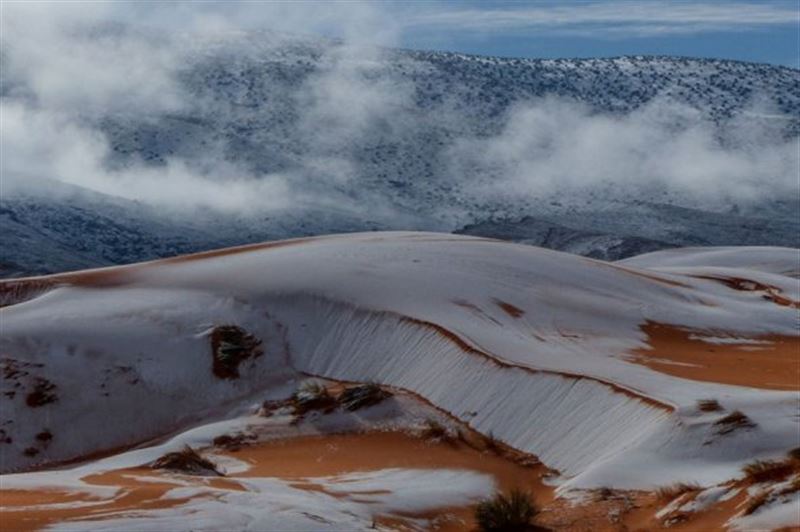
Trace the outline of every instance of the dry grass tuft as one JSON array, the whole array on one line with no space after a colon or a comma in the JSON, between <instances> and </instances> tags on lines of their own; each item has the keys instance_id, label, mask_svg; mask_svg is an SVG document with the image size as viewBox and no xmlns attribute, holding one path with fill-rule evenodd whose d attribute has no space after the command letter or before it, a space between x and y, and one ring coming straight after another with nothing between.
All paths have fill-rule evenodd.
<instances>
[{"instance_id":1,"label":"dry grass tuft","mask_svg":"<svg viewBox=\"0 0 800 532\"><path fill-rule=\"evenodd\" d=\"M800 492L800 476L796 476L796 477L792 479L791 483L786 487L780 490L777 494L781 496L789 495L795 493Z\"/></svg>"},{"instance_id":2,"label":"dry grass tuft","mask_svg":"<svg viewBox=\"0 0 800 532\"><path fill-rule=\"evenodd\" d=\"M697 400L697 407L699 411L706 412L715 412L722 411L723 409L719 402L714 399L707 399L703 400Z\"/></svg>"},{"instance_id":3,"label":"dry grass tuft","mask_svg":"<svg viewBox=\"0 0 800 532\"><path fill-rule=\"evenodd\" d=\"M518 489L513 489L508 496L499 493L491 499L483 501L476 506L475 516L480 532L500 532L534 530L532 522L538 511L528 493L522 491Z\"/></svg>"},{"instance_id":4,"label":"dry grass tuft","mask_svg":"<svg viewBox=\"0 0 800 532\"><path fill-rule=\"evenodd\" d=\"M421 437L427 440L450 441L454 439L453 436L446 427L434 419L430 418L425 420L424 426L421 432Z\"/></svg>"},{"instance_id":5,"label":"dry grass tuft","mask_svg":"<svg viewBox=\"0 0 800 532\"><path fill-rule=\"evenodd\" d=\"M339 395L338 401L346 410L353 411L378 404L387 398L392 396L391 393L381 388L381 386L375 383L367 383L347 388Z\"/></svg>"},{"instance_id":6,"label":"dry grass tuft","mask_svg":"<svg viewBox=\"0 0 800 532\"><path fill-rule=\"evenodd\" d=\"M700 486L694 483L676 483L658 488L655 493L659 501L667 502L671 501L684 494L697 492L702 489Z\"/></svg>"},{"instance_id":7,"label":"dry grass tuft","mask_svg":"<svg viewBox=\"0 0 800 532\"><path fill-rule=\"evenodd\" d=\"M291 403L293 407L293 413L298 416L302 416L309 411L320 410L327 412L333 411L337 405L336 399L330 395L327 388L322 384L316 381L305 381L300 385L298 389L293 395L291 399Z\"/></svg>"},{"instance_id":8,"label":"dry grass tuft","mask_svg":"<svg viewBox=\"0 0 800 532\"><path fill-rule=\"evenodd\" d=\"M262 341L236 325L218 325L211 331L210 338L213 362L212 369L214 375L221 379L239 379L239 365L247 359L256 358L263 354Z\"/></svg>"},{"instance_id":9,"label":"dry grass tuft","mask_svg":"<svg viewBox=\"0 0 800 532\"><path fill-rule=\"evenodd\" d=\"M786 479L794 470L793 464L788 461L766 461L758 460L744 466L742 470L745 474L745 479L755 483L768 482L777 482Z\"/></svg>"},{"instance_id":10,"label":"dry grass tuft","mask_svg":"<svg viewBox=\"0 0 800 532\"><path fill-rule=\"evenodd\" d=\"M485 450L491 452L495 454L502 454L503 450L503 445L501 440L495 436L495 435L491 430L484 438L484 444Z\"/></svg>"},{"instance_id":11,"label":"dry grass tuft","mask_svg":"<svg viewBox=\"0 0 800 532\"><path fill-rule=\"evenodd\" d=\"M164 469L192 475L205 475L222 476L222 474L217 468L216 464L201 456L193 449L187 445L180 451L168 453L154 461L150 466L154 469Z\"/></svg>"},{"instance_id":12,"label":"dry grass tuft","mask_svg":"<svg viewBox=\"0 0 800 532\"><path fill-rule=\"evenodd\" d=\"M749 499L747 505L743 511L743 515L747 516L752 514L756 511L762 506L770 500L770 495L768 491L764 491L760 493Z\"/></svg>"},{"instance_id":13,"label":"dry grass tuft","mask_svg":"<svg viewBox=\"0 0 800 532\"><path fill-rule=\"evenodd\" d=\"M717 432L720 435L725 435L739 429L744 429L753 428L757 425L753 421L742 412L737 410L715 421L714 425L718 427Z\"/></svg>"},{"instance_id":14,"label":"dry grass tuft","mask_svg":"<svg viewBox=\"0 0 800 532\"><path fill-rule=\"evenodd\" d=\"M613 490L608 487L601 487L594 492L594 499L597 501L606 501L614 498L615 494Z\"/></svg>"},{"instance_id":15,"label":"dry grass tuft","mask_svg":"<svg viewBox=\"0 0 800 532\"><path fill-rule=\"evenodd\" d=\"M220 447L230 451L237 451L257 439L255 435L247 434L243 434L230 435L225 434L214 438L213 443L215 447Z\"/></svg>"}]
</instances>

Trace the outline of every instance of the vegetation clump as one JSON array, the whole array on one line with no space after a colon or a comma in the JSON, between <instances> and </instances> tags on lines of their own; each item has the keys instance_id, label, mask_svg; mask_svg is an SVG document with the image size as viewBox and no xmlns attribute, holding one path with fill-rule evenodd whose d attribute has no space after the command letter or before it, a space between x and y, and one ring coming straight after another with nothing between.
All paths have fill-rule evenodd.
<instances>
[{"instance_id":1,"label":"vegetation clump","mask_svg":"<svg viewBox=\"0 0 800 532\"><path fill-rule=\"evenodd\" d=\"M294 415L301 416L310 411L319 410L330 412L334 410L337 404L336 399L332 396L324 385L316 381L305 381L300 386L291 399Z\"/></svg>"},{"instance_id":2,"label":"vegetation clump","mask_svg":"<svg viewBox=\"0 0 800 532\"><path fill-rule=\"evenodd\" d=\"M35 435L36 440L44 443L48 443L53 439L53 435L48 429L44 429Z\"/></svg>"},{"instance_id":3,"label":"vegetation clump","mask_svg":"<svg viewBox=\"0 0 800 532\"><path fill-rule=\"evenodd\" d=\"M216 464L201 456L193 449L187 445L180 451L168 453L153 462L150 466L154 469L163 469L191 475L214 476L222 476L222 474L217 468Z\"/></svg>"},{"instance_id":4,"label":"vegetation clump","mask_svg":"<svg viewBox=\"0 0 800 532\"><path fill-rule=\"evenodd\" d=\"M656 496L660 501L667 502L671 501L684 494L689 493L697 492L701 490L700 486L694 483L684 483L681 482L661 487L656 490Z\"/></svg>"},{"instance_id":5,"label":"vegetation clump","mask_svg":"<svg viewBox=\"0 0 800 532\"><path fill-rule=\"evenodd\" d=\"M739 429L746 429L753 428L757 425L752 420L739 410L737 410L717 420L714 424L717 428L717 433L720 435L725 435Z\"/></svg>"},{"instance_id":6,"label":"vegetation clump","mask_svg":"<svg viewBox=\"0 0 800 532\"><path fill-rule=\"evenodd\" d=\"M783 480L793 473L796 469L790 461L757 460L744 466L742 470L746 479L754 483L768 482L769 481L774 482Z\"/></svg>"},{"instance_id":7,"label":"vegetation clump","mask_svg":"<svg viewBox=\"0 0 800 532\"><path fill-rule=\"evenodd\" d=\"M26 396L26 404L32 408L40 407L58 400L58 398L55 392L56 385L44 378L37 378L34 385L34 389Z\"/></svg>"},{"instance_id":8,"label":"vegetation clump","mask_svg":"<svg viewBox=\"0 0 800 532\"><path fill-rule=\"evenodd\" d=\"M800 492L800 476L796 476L798 477L793 478L789 485L779 491L777 495L784 496Z\"/></svg>"},{"instance_id":9,"label":"vegetation clump","mask_svg":"<svg viewBox=\"0 0 800 532\"><path fill-rule=\"evenodd\" d=\"M378 384L372 383L366 383L347 388L339 395L338 400L342 407L349 411L354 411L380 403L385 399L392 396L391 393L381 388Z\"/></svg>"},{"instance_id":10,"label":"vegetation clump","mask_svg":"<svg viewBox=\"0 0 800 532\"><path fill-rule=\"evenodd\" d=\"M421 432L421 437L427 440L443 441L450 442L454 440L453 434L442 424L438 421L432 418L427 418Z\"/></svg>"},{"instance_id":11,"label":"vegetation clump","mask_svg":"<svg viewBox=\"0 0 800 532\"><path fill-rule=\"evenodd\" d=\"M475 509L475 517L480 532L498 532L529 531L538 530L533 524L533 520L538 511L529 495L525 492L514 488L507 496L501 493L496 494L493 498L480 502Z\"/></svg>"},{"instance_id":12,"label":"vegetation clump","mask_svg":"<svg viewBox=\"0 0 800 532\"><path fill-rule=\"evenodd\" d=\"M215 376L222 379L234 379L239 378L239 366L245 360L262 356L261 341L238 326L232 325L222 325L213 328L210 336L213 360L213 365L212 369Z\"/></svg>"},{"instance_id":13,"label":"vegetation clump","mask_svg":"<svg viewBox=\"0 0 800 532\"><path fill-rule=\"evenodd\" d=\"M706 412L715 412L722 411L723 409L719 402L714 399L707 399L703 400L697 400L697 407L699 411Z\"/></svg>"},{"instance_id":14,"label":"vegetation clump","mask_svg":"<svg viewBox=\"0 0 800 532\"><path fill-rule=\"evenodd\" d=\"M486 434L483 441L484 443L485 450L495 454L502 454L503 449L501 440L495 435L493 431L491 431L487 434Z\"/></svg>"},{"instance_id":15,"label":"vegetation clump","mask_svg":"<svg viewBox=\"0 0 800 532\"><path fill-rule=\"evenodd\" d=\"M763 491L748 500L747 505L742 513L746 516L754 513L762 506L768 502L770 498L770 493L767 491Z\"/></svg>"},{"instance_id":16,"label":"vegetation clump","mask_svg":"<svg viewBox=\"0 0 800 532\"><path fill-rule=\"evenodd\" d=\"M214 438L213 442L214 446L223 448L227 450L235 452L256 438L254 435L240 434L233 435L222 435Z\"/></svg>"},{"instance_id":17,"label":"vegetation clump","mask_svg":"<svg viewBox=\"0 0 800 532\"><path fill-rule=\"evenodd\" d=\"M615 495L613 490L608 487L600 487L595 493L595 500L600 501L604 501L608 500L613 499Z\"/></svg>"}]
</instances>

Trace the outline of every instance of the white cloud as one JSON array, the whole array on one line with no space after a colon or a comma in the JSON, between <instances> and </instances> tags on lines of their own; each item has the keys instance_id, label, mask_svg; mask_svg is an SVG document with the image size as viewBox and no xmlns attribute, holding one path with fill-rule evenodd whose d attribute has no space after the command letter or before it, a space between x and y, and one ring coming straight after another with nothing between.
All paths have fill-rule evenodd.
<instances>
[{"instance_id":1,"label":"white cloud","mask_svg":"<svg viewBox=\"0 0 800 532\"><path fill-rule=\"evenodd\" d=\"M3 3L2 23L4 96L0 108L3 176L45 177L148 203L193 209L211 207L227 211L265 211L296 205L334 207L355 213L395 215L395 196L369 196L353 178L364 173L355 154L377 131L389 138L424 138L435 121L462 134L448 154L450 166L439 166L461 180L454 189L476 201L537 196L605 184L628 187L663 187L704 198L723 196L747 198L795 191L798 168L796 141L770 137L749 119L728 122L725 139L718 138L718 127L703 121L696 111L669 104L654 104L627 116L596 115L575 102L548 100L525 103L509 110L502 132L493 138L469 138L469 118L452 97L433 118L415 111L415 88L409 78L385 73L382 50L360 45L378 39L390 45L409 22L407 10L371 3L248 3L226 4L204 3ZM346 46L333 47L321 55L321 67L287 95L298 103L290 124L292 140L303 148L291 153L283 171L260 174L241 161L231 160L223 146L196 146L196 153L169 157L162 166L129 159L123 167L108 164L113 153L97 120L120 113L156 124L161 115L211 106L219 116L231 110L230 101L199 101L176 79L195 40L276 24L288 32L332 31L348 38ZM772 4L740 4L729 14L731 4L697 4L640 2L627 4L597 3L547 8L523 3L506 9L467 10L454 3L443 12L421 3L414 11L417 23L444 24L503 29L550 25L565 27L580 24L647 24L668 29L684 24L778 24L785 20L787 10ZM433 148L424 146L410 156L439 157Z\"/></svg>"},{"instance_id":2,"label":"white cloud","mask_svg":"<svg viewBox=\"0 0 800 532\"><path fill-rule=\"evenodd\" d=\"M519 105L509 110L504 128L493 138L461 139L449 153L454 175L473 177L465 186L478 199L513 203L517 198L559 196L605 187L620 193L649 195L659 191L668 191L705 205L726 202L790 196L796 193L800 162L797 138L782 139L750 116L731 119L719 127L703 119L697 110L670 101L656 100L633 112L621 116L593 112L579 102L548 98ZM767 114L762 103L753 108L752 114Z\"/></svg>"}]
</instances>

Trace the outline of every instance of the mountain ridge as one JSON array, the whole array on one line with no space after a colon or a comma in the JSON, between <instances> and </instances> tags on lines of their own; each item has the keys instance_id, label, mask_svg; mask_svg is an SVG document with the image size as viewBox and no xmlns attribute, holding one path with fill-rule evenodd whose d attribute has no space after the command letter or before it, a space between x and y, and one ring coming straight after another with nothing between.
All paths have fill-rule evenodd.
<instances>
[{"instance_id":1,"label":"mountain ridge","mask_svg":"<svg viewBox=\"0 0 800 532\"><path fill-rule=\"evenodd\" d=\"M78 123L106 142L93 182L67 175L74 185L131 197L140 186L150 196L124 206L116 230L110 224L112 208L79 201L71 205L40 201L48 213L36 213L36 195L21 196L6 186L0 202L5 230L0 238L4 251L2 277L136 261L254 241L360 230L417 229L459 232L470 226L531 217L547 221L553 230L573 229L572 241L587 232L638 243L625 256L652 249L650 241L663 242L665 246L751 244L799 246L796 214L800 201L791 199L771 169L755 163L727 187L724 175L714 185L721 193L697 194L693 188L674 188L666 177L657 179L635 170L627 178L614 175L615 166L577 167L591 181L584 186L571 185L573 167L551 168L549 159L526 159L529 150L581 140L583 121L602 130L607 122L633 140L652 125L667 142L672 131L702 123L725 140L708 152L713 156L730 154L732 172L763 149L752 146L753 140L726 137L732 119L757 124L769 143L791 142L800 130L800 71L787 67L728 60L645 56L581 59L529 59L488 57L457 53L391 49L367 50L321 39L276 37L257 39L248 34L214 40L180 40L186 62L174 74L182 99L177 109L124 109L80 116ZM190 209L173 207L173 192L160 186L174 174L187 180L187 195L194 185L217 186ZM245 211L219 209L213 202L228 195L227 180L234 176L244 191ZM503 149L538 124L547 132L508 157ZM746 116L755 97L768 99L778 115ZM74 215L76 204L85 223L81 235L57 226ZM21 101L10 80L6 80L2 100L11 103ZM67 257L61 248L45 254L46 247L85 249L81 259ZM588 253L620 258L597 243ZM643 172L670 161L644 159ZM560 138L561 117L572 130L572 137ZM106 229L119 235L118 242L102 243ZM516 241L536 239L516 227ZM513 123L527 113L540 122ZM124 176L125 189L113 184L118 175ZM742 199L731 195L743 185ZM786 198L782 207L771 196ZM746 199L756 192L770 195Z\"/></svg>"}]
</instances>

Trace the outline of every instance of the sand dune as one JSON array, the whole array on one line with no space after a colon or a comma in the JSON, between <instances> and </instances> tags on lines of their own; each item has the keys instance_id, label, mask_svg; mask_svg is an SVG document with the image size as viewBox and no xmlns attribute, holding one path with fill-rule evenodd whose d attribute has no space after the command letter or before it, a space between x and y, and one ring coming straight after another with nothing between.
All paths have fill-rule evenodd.
<instances>
[{"instance_id":1,"label":"sand dune","mask_svg":"<svg viewBox=\"0 0 800 532\"><path fill-rule=\"evenodd\" d=\"M359 514L354 527L377 518L381 526L399 526L400 521L431 526L439 515L451 514L464 525L476 499L517 482L526 485L552 510L550 525L568 530L568 516L608 511L634 500L647 511L626 510L619 523L650 522L643 528L667 525L652 494L655 487L683 481L733 494L689 511L676 526L704 517L711 507L719 508L714 526L734 526L742 518L778 525L794 523L784 508L798 497L774 483L767 486L770 499L751 516L740 515L751 496L732 484L752 460L783 460L797 442L800 351L796 321L800 289L792 273L790 253L777 247L746 250L660 252L611 264L542 249L454 235L397 232L356 234L264 244L130 266L1 282L3 404L0 410L0 466L3 472L2 507L16 520L33 510L13 510L22 504L46 507L28 525L60 524L83 514L52 506L78 496L75 489L103 477L130 497L102 501L96 509L113 514L134 509L156 529L184 511L213 508L224 516L205 525L239 527L245 497L268 497L267 484L291 499L296 511L280 518L303 520L303 509L321 496L333 515ZM404 419L399 432L372 434L386 414L340 426L341 414L326 414L291 429L274 427L265 433L289 443L268 444L261 438L231 455L253 459L250 469L263 483L249 487L235 479L252 473L227 475L224 511L188 486L122 485L130 469L142 466L120 450L164 439L224 423L244 423L262 400L285 400L308 375L344 382L377 382L408 398L389 419ZM378 487L375 498L390 484L403 492L406 480L382 470L429 470L431 487L453 475L454 492L432 508L415 502L403 511L387 499L369 503L349 500L343 508L330 486L313 493L286 483L291 466L315 478L356 472L360 453L373 472L357 481ZM430 462L419 463L412 430L426 408L469 433L491 435L515 457L490 457L468 445L435 447ZM325 470L318 462L299 459L299 448L320 459L341 431L354 452L333 459L347 470ZM104 477L54 474L56 465L110 454L115 467L100 466L105 460L89 460ZM622 495L567 511L571 495L603 489ZM513 474L519 455L539 459L544 465ZM24 486L53 486L55 500L25 492ZM556 475L545 485L525 476L547 470ZM264 515L248 515L246 526L267 525ZM361 512L370 503L392 510L381 513ZM389 456L378 451L383 437L386 449L402 450ZM80 504L98 503L90 492ZM265 448L284 459L268 459Z\"/></svg>"}]
</instances>

